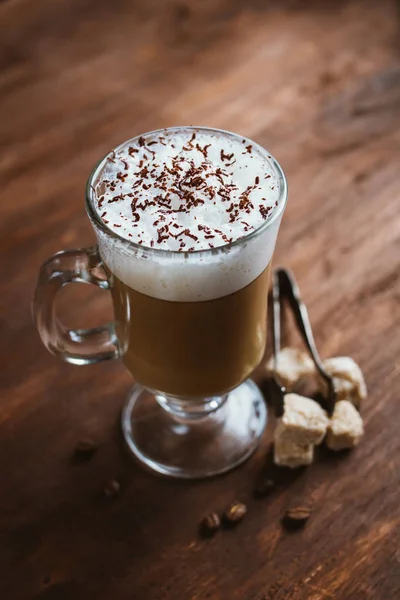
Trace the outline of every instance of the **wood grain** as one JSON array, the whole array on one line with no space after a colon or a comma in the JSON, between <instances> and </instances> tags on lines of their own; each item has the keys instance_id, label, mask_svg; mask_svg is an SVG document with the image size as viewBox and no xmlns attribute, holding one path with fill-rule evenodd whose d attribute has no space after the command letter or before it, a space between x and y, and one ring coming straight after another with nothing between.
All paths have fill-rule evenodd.
<instances>
[{"instance_id":1,"label":"wood grain","mask_svg":"<svg viewBox=\"0 0 400 600\"><path fill-rule=\"evenodd\" d=\"M168 0L5 0L0 3L0 97L1 275L0 534L0 597L9 600L37 599L196 600L393 600L400 595L399 434L399 271L400 97L399 16L396 3L389 0L320 1L206 0L188 3ZM263 500L253 500L251 491L270 443L273 418L258 453L242 468L226 476L202 483L178 483L148 475L125 455L119 429L119 413L132 382L119 363L80 368L62 364L43 350L31 320L30 303L39 264L57 249L89 245L95 239L83 209L83 185L94 163L111 147L133 135L162 126L191 123L231 129L254 138L277 156L288 175L290 198L277 249L276 262L293 268L307 302L322 356L352 355L365 371L370 394L363 411L367 437L356 450L343 458L322 453L314 466ZM236 530L220 532L211 540L198 538L197 525L204 513L221 510L236 498L248 502L248 514ZM100 323L110 309L107 294L75 290L61 301L65 318L75 324L91 315ZM281 529L280 517L293 500L313 497L314 513L303 532L289 533ZM80 438L97 439L100 448L89 462L71 465L72 452ZM121 495L112 502L104 500L101 489L113 477L121 482ZM87 307L85 315L75 316L79 304Z\"/></svg>"}]
</instances>

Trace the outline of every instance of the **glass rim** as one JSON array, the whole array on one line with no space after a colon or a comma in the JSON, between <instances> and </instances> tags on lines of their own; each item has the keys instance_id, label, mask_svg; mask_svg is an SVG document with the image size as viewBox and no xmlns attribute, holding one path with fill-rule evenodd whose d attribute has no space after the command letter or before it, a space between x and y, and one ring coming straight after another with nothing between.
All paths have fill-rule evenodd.
<instances>
[{"instance_id":1,"label":"glass rim","mask_svg":"<svg viewBox=\"0 0 400 600\"><path fill-rule=\"evenodd\" d=\"M198 257L204 255L210 256L229 250L234 247L239 246L259 236L273 224L283 213L287 203L288 189L286 177L279 163L267 149L248 137L223 129L200 126L175 126L153 130L137 135L123 142L114 148L101 158L92 171L86 183L85 198L86 211L91 221L110 237L119 241L136 250L159 256L173 256L185 257L194 255ZM235 240L216 247L189 251L171 250L147 246L127 239L106 225L101 218L94 205L94 197L95 193L94 183L110 156L127 145L135 143L142 136L158 135L167 131L182 131L189 130L219 133L241 140L247 141L256 147L267 160L271 163L277 172L280 187L276 210L271 213L259 226L247 234Z\"/></svg>"}]
</instances>

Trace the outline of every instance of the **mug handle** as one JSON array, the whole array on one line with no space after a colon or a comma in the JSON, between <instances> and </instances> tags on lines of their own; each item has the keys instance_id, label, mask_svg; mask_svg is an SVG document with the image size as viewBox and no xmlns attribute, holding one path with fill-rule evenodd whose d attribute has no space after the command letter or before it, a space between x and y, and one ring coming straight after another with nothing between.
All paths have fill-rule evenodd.
<instances>
[{"instance_id":1,"label":"mug handle","mask_svg":"<svg viewBox=\"0 0 400 600\"><path fill-rule=\"evenodd\" d=\"M68 330L59 320L56 313L55 301L57 293L64 286L71 283L89 283L106 290L110 288L97 246L87 248L63 251L57 253L44 263L41 268L32 306L33 317L42 340L47 349L67 362L78 365L90 364L119 357L120 352L113 322L92 329Z\"/></svg>"}]
</instances>

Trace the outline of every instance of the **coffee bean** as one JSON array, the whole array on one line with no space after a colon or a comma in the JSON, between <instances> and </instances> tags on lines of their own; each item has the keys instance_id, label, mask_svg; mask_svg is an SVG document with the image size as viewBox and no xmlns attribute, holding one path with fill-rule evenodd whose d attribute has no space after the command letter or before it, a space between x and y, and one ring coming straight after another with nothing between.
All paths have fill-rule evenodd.
<instances>
[{"instance_id":1,"label":"coffee bean","mask_svg":"<svg viewBox=\"0 0 400 600\"><path fill-rule=\"evenodd\" d=\"M272 493L276 486L276 484L274 480L265 478L261 478L256 484L254 491L254 495L259 498L264 497Z\"/></svg>"},{"instance_id":2,"label":"coffee bean","mask_svg":"<svg viewBox=\"0 0 400 600\"><path fill-rule=\"evenodd\" d=\"M245 504L240 502L234 502L227 508L224 514L224 517L228 523L236 523L240 521L245 515L247 511L247 508Z\"/></svg>"},{"instance_id":3,"label":"coffee bean","mask_svg":"<svg viewBox=\"0 0 400 600\"><path fill-rule=\"evenodd\" d=\"M120 485L118 481L114 479L111 479L107 484L104 489L104 493L106 497L110 499L115 497L119 495L120 491Z\"/></svg>"},{"instance_id":4,"label":"coffee bean","mask_svg":"<svg viewBox=\"0 0 400 600\"><path fill-rule=\"evenodd\" d=\"M89 460L94 454L98 448L97 444L91 439L84 439L79 442L75 448L74 453L74 457L79 460Z\"/></svg>"},{"instance_id":5,"label":"coffee bean","mask_svg":"<svg viewBox=\"0 0 400 600\"><path fill-rule=\"evenodd\" d=\"M311 508L304 506L299 507L291 508L287 510L284 516L284 523L288 526L295 527L299 527L304 526L309 518L311 513Z\"/></svg>"},{"instance_id":6,"label":"coffee bean","mask_svg":"<svg viewBox=\"0 0 400 600\"><path fill-rule=\"evenodd\" d=\"M217 513L214 512L207 515L202 519L201 524L201 528L204 533L209 534L214 533L220 526L220 519Z\"/></svg>"}]
</instances>

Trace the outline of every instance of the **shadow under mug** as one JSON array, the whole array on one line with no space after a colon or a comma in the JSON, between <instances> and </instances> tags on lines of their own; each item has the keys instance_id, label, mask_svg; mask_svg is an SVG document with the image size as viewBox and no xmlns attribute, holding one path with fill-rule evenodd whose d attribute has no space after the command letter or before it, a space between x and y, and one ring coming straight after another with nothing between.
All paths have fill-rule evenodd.
<instances>
[{"instance_id":1,"label":"shadow under mug","mask_svg":"<svg viewBox=\"0 0 400 600\"><path fill-rule=\"evenodd\" d=\"M180 252L144 247L119 236L102 221L95 208L97 187L109 154L100 161L88 180L86 192L86 209L95 231L98 243L95 247L59 252L45 262L41 269L33 303L33 314L41 339L50 352L73 364L84 365L121 357L136 383L122 413L122 429L128 448L143 463L156 472L182 478L201 478L225 472L240 464L253 453L265 428L267 413L261 391L248 377L261 360L265 350L269 277L273 252L287 196L286 180L280 166L269 153L257 146L275 172L279 190L279 201L276 209L258 228L239 240L213 249L189 252ZM115 322L87 330L69 330L56 318L55 299L58 291L68 283L89 283L111 292ZM237 138L236 134L220 131L221 135ZM229 293L215 293L216 289L229 289ZM172 133L191 128L172 128ZM136 137L120 146L135 143Z\"/></svg>"}]
</instances>

